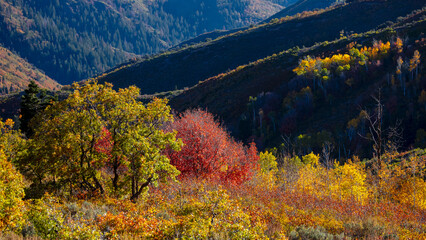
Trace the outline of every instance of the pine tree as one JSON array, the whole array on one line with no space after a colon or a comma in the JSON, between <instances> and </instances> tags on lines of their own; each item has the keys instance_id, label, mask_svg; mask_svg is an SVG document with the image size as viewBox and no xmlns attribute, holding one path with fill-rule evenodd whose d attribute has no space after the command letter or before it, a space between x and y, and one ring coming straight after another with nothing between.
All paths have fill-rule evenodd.
<instances>
[{"instance_id":1,"label":"pine tree","mask_svg":"<svg viewBox=\"0 0 426 240\"><path fill-rule=\"evenodd\" d=\"M56 100L56 98L47 94L45 90L40 89L38 85L33 81L31 81L22 97L21 106L21 129L24 134L28 137L32 136L33 132L29 123L32 118L39 112L47 107L50 103L52 101Z\"/></svg>"}]
</instances>

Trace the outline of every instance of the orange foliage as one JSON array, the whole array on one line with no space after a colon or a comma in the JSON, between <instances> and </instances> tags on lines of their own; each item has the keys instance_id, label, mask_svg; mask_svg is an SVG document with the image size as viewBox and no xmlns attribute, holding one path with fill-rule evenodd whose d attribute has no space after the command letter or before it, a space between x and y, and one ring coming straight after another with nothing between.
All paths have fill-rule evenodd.
<instances>
[{"instance_id":1,"label":"orange foliage","mask_svg":"<svg viewBox=\"0 0 426 240\"><path fill-rule=\"evenodd\" d=\"M55 81L44 74L25 60L9 51L9 50L0 46L0 94L7 94L18 91L21 91L25 89L31 81L34 81L42 88L50 90L59 90L61 86Z\"/></svg>"}]
</instances>

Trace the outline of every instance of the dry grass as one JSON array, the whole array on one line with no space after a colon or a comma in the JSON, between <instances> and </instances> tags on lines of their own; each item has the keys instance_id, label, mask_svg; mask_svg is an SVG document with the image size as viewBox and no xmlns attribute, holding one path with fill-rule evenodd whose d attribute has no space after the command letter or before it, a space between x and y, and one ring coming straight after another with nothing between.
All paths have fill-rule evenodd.
<instances>
[{"instance_id":1,"label":"dry grass","mask_svg":"<svg viewBox=\"0 0 426 240\"><path fill-rule=\"evenodd\" d=\"M3 240L42 240L42 238L36 237L32 236L34 237L25 237L17 235L13 233L9 233L5 234L0 233L0 239Z\"/></svg>"}]
</instances>

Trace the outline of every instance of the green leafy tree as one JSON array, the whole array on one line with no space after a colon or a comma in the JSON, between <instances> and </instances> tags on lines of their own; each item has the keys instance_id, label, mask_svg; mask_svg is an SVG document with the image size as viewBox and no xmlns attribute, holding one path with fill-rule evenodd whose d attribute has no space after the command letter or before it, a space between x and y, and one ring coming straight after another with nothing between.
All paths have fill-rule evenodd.
<instances>
[{"instance_id":1,"label":"green leafy tree","mask_svg":"<svg viewBox=\"0 0 426 240\"><path fill-rule=\"evenodd\" d=\"M90 193L111 194L115 196L123 196L135 200L146 190L150 184L157 184L159 180L167 180L170 176L172 180L180 172L169 163L169 159L163 154L163 150L171 148L179 151L181 143L175 138L176 132L163 132L163 125L173 120L167 100L157 99L146 105L138 101L139 89L135 87L131 87L117 91L113 90L111 84L99 84L95 82L84 85L74 84L74 91L66 100L52 104L41 114L37 116L34 122L36 126L33 139L29 141L27 155L21 159L20 165L26 173L40 184L46 186L52 186L52 190L59 190L63 193L67 192L71 195L84 192Z\"/></svg>"}]
</instances>

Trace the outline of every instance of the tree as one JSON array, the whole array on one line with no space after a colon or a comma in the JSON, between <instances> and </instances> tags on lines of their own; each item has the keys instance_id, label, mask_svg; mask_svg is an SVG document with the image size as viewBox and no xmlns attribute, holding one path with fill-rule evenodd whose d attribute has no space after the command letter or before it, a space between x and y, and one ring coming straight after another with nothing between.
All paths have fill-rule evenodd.
<instances>
[{"instance_id":1,"label":"tree","mask_svg":"<svg viewBox=\"0 0 426 240\"><path fill-rule=\"evenodd\" d=\"M414 79L414 69L415 71L415 75L417 79L418 73L418 67L420 64L420 54L418 50L415 50L413 57L410 61L409 69L412 74L412 79Z\"/></svg>"},{"instance_id":2,"label":"tree","mask_svg":"<svg viewBox=\"0 0 426 240\"><path fill-rule=\"evenodd\" d=\"M277 175L279 171L278 166L276 159L276 157L270 152L266 151L264 152L260 152L259 157L259 167L260 167L255 179L254 184L255 184L259 187L267 189L271 189L274 188L277 181Z\"/></svg>"},{"instance_id":3,"label":"tree","mask_svg":"<svg viewBox=\"0 0 426 240\"><path fill-rule=\"evenodd\" d=\"M174 132L164 132L161 126L173 120L167 100L155 99L150 103L145 105L138 101L139 89L135 87L131 87L117 91L113 90L111 84L98 84L94 82L90 82L84 85L73 84L74 92L65 100L53 104L34 119L37 126L33 137L28 146L29 150L27 156L21 159L20 164L24 172L37 179L40 184L52 184L56 190L68 190L71 195L77 192L99 193L103 194L110 193L116 196L128 196L132 200L137 199L151 184L155 184L160 180L165 180L169 177L174 178L179 172L169 163L169 159L163 154L163 150L167 148L178 150L180 146L180 142L176 140Z\"/></svg>"},{"instance_id":4,"label":"tree","mask_svg":"<svg viewBox=\"0 0 426 240\"><path fill-rule=\"evenodd\" d=\"M367 113L366 116L367 121L369 124L369 133L370 133L368 137L361 136L373 142L373 150L374 154L373 155L377 160L376 167L380 169L382 165L382 152L384 144L384 132L382 127L383 119L383 106L381 102L381 89L379 89L379 93L378 97L373 97L376 103L376 105L374 113L370 114L365 111Z\"/></svg>"},{"instance_id":5,"label":"tree","mask_svg":"<svg viewBox=\"0 0 426 240\"><path fill-rule=\"evenodd\" d=\"M418 129L416 132L416 137L414 146L418 148L426 148L426 131L423 129Z\"/></svg>"},{"instance_id":6,"label":"tree","mask_svg":"<svg viewBox=\"0 0 426 240\"><path fill-rule=\"evenodd\" d=\"M181 173L181 177L186 177L207 178L221 181L222 183L239 184L250 179L253 173L258 167L259 156L257 154L257 150L253 142L249 147L245 147L231 138L227 132L215 121L213 115L207 112L199 110L189 110L185 112L170 126L170 130L177 130L177 137L182 139L184 146L181 151L168 151L171 162Z\"/></svg>"},{"instance_id":7,"label":"tree","mask_svg":"<svg viewBox=\"0 0 426 240\"><path fill-rule=\"evenodd\" d=\"M0 148L0 233L3 232L13 230L17 225L23 221L23 206L24 204L22 200L24 196L24 187L22 175L19 173L7 159L4 151Z\"/></svg>"},{"instance_id":8,"label":"tree","mask_svg":"<svg viewBox=\"0 0 426 240\"><path fill-rule=\"evenodd\" d=\"M4 122L0 120L0 233L6 231L15 230L15 227L20 224L23 219L23 203L22 199L24 196L24 184L22 176L14 167L10 161L18 156L19 147L23 142L22 136L20 135L18 131L13 130L14 121L8 119Z\"/></svg>"},{"instance_id":9,"label":"tree","mask_svg":"<svg viewBox=\"0 0 426 240\"><path fill-rule=\"evenodd\" d=\"M397 68L396 73L398 76L400 81L401 87L402 87L404 92L404 97L405 95L405 83L402 79L402 69L404 61L403 62L402 57L399 57L397 60Z\"/></svg>"},{"instance_id":10,"label":"tree","mask_svg":"<svg viewBox=\"0 0 426 240\"><path fill-rule=\"evenodd\" d=\"M332 167L332 160L331 155L334 148L334 145L329 141L325 141L322 146L322 153L324 160L324 164L328 170L329 169Z\"/></svg>"},{"instance_id":11,"label":"tree","mask_svg":"<svg viewBox=\"0 0 426 240\"><path fill-rule=\"evenodd\" d=\"M350 160L342 166L336 164L334 169L332 171L332 180L330 185L329 183L329 188L331 195L341 200L346 200L351 198L360 202L365 202L368 198L368 190L366 182L366 174L360 164L354 163Z\"/></svg>"},{"instance_id":12,"label":"tree","mask_svg":"<svg viewBox=\"0 0 426 240\"><path fill-rule=\"evenodd\" d=\"M302 165L298 172L299 177L298 177L296 185L296 190L302 193L312 195L319 196L323 196L325 193L326 184L321 180L325 178L324 174L328 171L319 164L319 155L315 155L312 151L311 153L303 156L301 161Z\"/></svg>"},{"instance_id":13,"label":"tree","mask_svg":"<svg viewBox=\"0 0 426 240\"><path fill-rule=\"evenodd\" d=\"M419 104L423 104L425 108L426 111L426 89L423 89L421 93L420 94L419 99L418 97L418 102Z\"/></svg>"},{"instance_id":14,"label":"tree","mask_svg":"<svg viewBox=\"0 0 426 240\"><path fill-rule=\"evenodd\" d=\"M403 44L402 40L398 37L395 42L394 44L397 50L397 53L401 54L403 50Z\"/></svg>"},{"instance_id":15,"label":"tree","mask_svg":"<svg viewBox=\"0 0 426 240\"><path fill-rule=\"evenodd\" d=\"M31 81L24 93L21 100L21 117L20 121L21 121L20 129L29 137L33 134L33 130L30 126L30 120L39 112L44 109L49 105L51 101L55 100L57 99L47 94L45 90L41 90L37 84L33 81Z\"/></svg>"}]
</instances>

